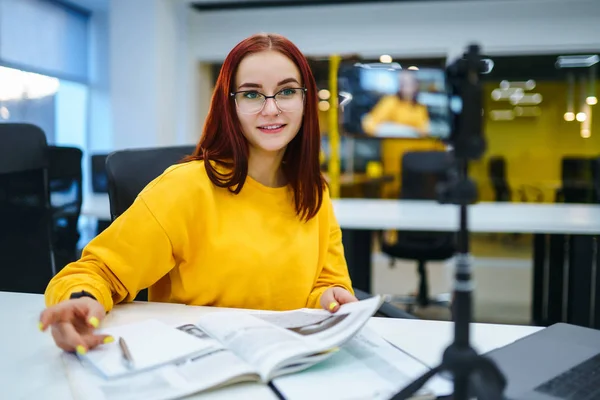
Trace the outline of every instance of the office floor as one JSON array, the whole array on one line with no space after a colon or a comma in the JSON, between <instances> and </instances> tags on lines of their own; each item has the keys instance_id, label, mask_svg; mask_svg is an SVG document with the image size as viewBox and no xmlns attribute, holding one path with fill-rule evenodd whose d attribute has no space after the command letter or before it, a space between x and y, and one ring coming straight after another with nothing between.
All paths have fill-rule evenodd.
<instances>
[{"instance_id":1,"label":"office floor","mask_svg":"<svg viewBox=\"0 0 600 400\"><path fill-rule=\"evenodd\" d=\"M525 236L493 235L478 235L471 236L475 290L474 297L474 321L479 322L517 324L530 324L530 317L532 276L531 245L531 237ZM418 283L416 271L416 263L407 261L396 261L395 266L390 268L388 257L376 251L373 255L373 292L383 294L407 295L416 290ZM431 295L450 292L454 269L452 261L427 263ZM432 306L427 308L415 310L414 314L423 319L450 320L450 314L447 308Z\"/></svg>"}]
</instances>

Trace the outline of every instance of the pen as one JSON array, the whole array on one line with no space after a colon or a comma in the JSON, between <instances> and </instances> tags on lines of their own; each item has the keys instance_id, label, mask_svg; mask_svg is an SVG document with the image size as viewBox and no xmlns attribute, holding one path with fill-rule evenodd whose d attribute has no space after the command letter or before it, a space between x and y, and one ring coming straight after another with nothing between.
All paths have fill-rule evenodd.
<instances>
[{"instance_id":1,"label":"pen","mask_svg":"<svg viewBox=\"0 0 600 400\"><path fill-rule=\"evenodd\" d=\"M130 352L128 347L123 337L119 338L119 345L122 353L123 359L125 364L128 369L133 369L134 365L133 359Z\"/></svg>"}]
</instances>

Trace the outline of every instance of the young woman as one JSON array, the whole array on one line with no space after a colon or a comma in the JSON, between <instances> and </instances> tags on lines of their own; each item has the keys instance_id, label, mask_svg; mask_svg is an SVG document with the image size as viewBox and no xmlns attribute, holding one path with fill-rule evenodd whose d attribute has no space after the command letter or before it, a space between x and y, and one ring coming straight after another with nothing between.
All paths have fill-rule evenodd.
<instances>
[{"instance_id":1,"label":"young woman","mask_svg":"<svg viewBox=\"0 0 600 400\"><path fill-rule=\"evenodd\" d=\"M133 300L140 290L149 288L149 301L182 303L192 305L279 310L322 307L334 313L344 303L356 301L345 261L340 231L319 165L320 130L318 125L316 85L306 59L289 40L274 34L259 34L243 40L227 56L217 81L202 137L193 156L184 162L171 167L144 189L132 206L84 248L81 259L66 266L49 283L45 295L47 308L41 313L40 330L51 327L55 342L62 350L83 352L113 338L94 334L94 330L114 304Z\"/></svg>"}]
</instances>

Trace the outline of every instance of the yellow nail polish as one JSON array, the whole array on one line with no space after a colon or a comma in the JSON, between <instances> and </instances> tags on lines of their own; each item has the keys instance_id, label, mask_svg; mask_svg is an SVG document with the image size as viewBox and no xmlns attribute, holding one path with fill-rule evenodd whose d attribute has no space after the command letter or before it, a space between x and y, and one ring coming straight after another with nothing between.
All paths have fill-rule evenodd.
<instances>
[{"instance_id":1,"label":"yellow nail polish","mask_svg":"<svg viewBox=\"0 0 600 400\"><path fill-rule=\"evenodd\" d=\"M81 355L87 354L86 353L87 351L84 346L80 345L79 344L76 348L76 352Z\"/></svg>"},{"instance_id":2,"label":"yellow nail polish","mask_svg":"<svg viewBox=\"0 0 600 400\"><path fill-rule=\"evenodd\" d=\"M44 324L41 322L39 322L38 326L39 330L43 332L44 328Z\"/></svg>"},{"instance_id":3,"label":"yellow nail polish","mask_svg":"<svg viewBox=\"0 0 600 400\"><path fill-rule=\"evenodd\" d=\"M104 344L108 344L114 342L114 338L110 336L106 337L105 337L103 341Z\"/></svg>"},{"instance_id":4,"label":"yellow nail polish","mask_svg":"<svg viewBox=\"0 0 600 400\"><path fill-rule=\"evenodd\" d=\"M90 317L88 321L94 328L98 328L99 324L99 321L97 317Z\"/></svg>"},{"instance_id":5,"label":"yellow nail polish","mask_svg":"<svg viewBox=\"0 0 600 400\"><path fill-rule=\"evenodd\" d=\"M334 308L338 305L337 302L331 302L329 306L329 310L331 310L336 309Z\"/></svg>"}]
</instances>

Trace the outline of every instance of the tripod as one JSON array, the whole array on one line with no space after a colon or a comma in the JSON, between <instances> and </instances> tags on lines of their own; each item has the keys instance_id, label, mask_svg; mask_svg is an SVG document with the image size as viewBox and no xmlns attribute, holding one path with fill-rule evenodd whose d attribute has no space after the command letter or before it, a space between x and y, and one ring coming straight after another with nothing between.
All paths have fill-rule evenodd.
<instances>
[{"instance_id":1,"label":"tripod","mask_svg":"<svg viewBox=\"0 0 600 400\"><path fill-rule=\"evenodd\" d=\"M473 284L471 280L471 266L469 250L468 214L467 205L476 202L477 192L474 182L468 178L468 161L481 157L485 149L485 142L482 134L482 102L479 78L488 66L481 58L478 45L471 45L463 57L447 68L448 77L454 91L462 99L462 110L455 116L453 133L451 139L454 145L454 164L448 184L438 187L439 203L459 205L460 221L458 236L454 288L453 316L454 322L454 342L444 350L441 364L426 373L404 388L391 399L395 400L408 399L422 387L434 375L442 373L451 373L454 384L453 400L466 400L473 397L484 400L502 400L506 384L506 380L495 364L488 358L478 355L470 344L470 324L472 313L472 300Z\"/></svg>"}]
</instances>

